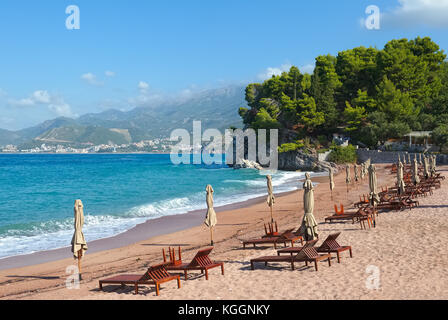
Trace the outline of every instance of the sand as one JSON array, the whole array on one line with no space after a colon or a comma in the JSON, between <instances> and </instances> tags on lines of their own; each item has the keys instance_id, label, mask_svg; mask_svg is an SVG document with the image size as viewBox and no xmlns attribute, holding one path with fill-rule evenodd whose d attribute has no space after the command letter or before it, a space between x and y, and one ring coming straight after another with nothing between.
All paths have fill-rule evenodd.
<instances>
[{"instance_id":1,"label":"sand","mask_svg":"<svg viewBox=\"0 0 448 320\"><path fill-rule=\"evenodd\" d=\"M340 264L333 258L331 268L324 262L320 263L318 273L312 266L306 267L299 264L293 272L287 264L258 264L254 271L250 270L250 258L277 254L272 246L242 249L241 241L262 235L264 222L268 222L270 214L265 202L259 200L250 202L245 207L217 209L219 222L215 232L215 249L211 258L225 262L225 276L221 275L219 268L210 271L210 278L207 282L200 272L192 273L187 281L182 280L182 288L178 290L175 282L162 284L161 295L157 297L153 286L142 286L139 295L134 295L132 287L106 286L104 292L98 291L98 279L122 273L143 274L146 266L162 261L161 249L170 246L183 246L183 260L189 261L198 249L206 247L210 242L208 229L201 225L168 234L157 235L130 245L98 252L88 252L83 263L83 279L78 290L66 288L67 267L76 264L71 258L18 268L9 269L0 271L0 299L13 299L124 300L131 299L152 300L165 299L200 300L204 299L225 300L255 299L264 300L351 299L448 299L448 277L445 271L448 264L448 249L445 244L448 239L448 180L442 182L442 187L426 198L419 198L420 208L398 212L389 212L380 214L376 228L361 230L359 224L344 223L324 224L324 217L333 213L333 203L343 203L347 209L368 189L368 180L350 187L350 192L347 196L344 173L336 177L336 188L332 202L327 182L321 183L315 190L315 216L319 223L320 237L324 238L332 232L342 232L339 243L353 246L353 258L346 252L342 253L342 260ZM277 197L274 215L281 229L298 228L302 217L302 190ZM392 185L395 178L382 166L378 166L378 186ZM448 167L440 167L440 172L446 176Z\"/></svg>"}]
</instances>

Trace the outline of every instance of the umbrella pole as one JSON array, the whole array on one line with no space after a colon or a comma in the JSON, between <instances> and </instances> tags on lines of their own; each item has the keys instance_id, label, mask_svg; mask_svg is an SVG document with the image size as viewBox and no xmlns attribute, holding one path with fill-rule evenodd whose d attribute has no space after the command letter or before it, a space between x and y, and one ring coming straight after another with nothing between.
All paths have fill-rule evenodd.
<instances>
[{"instance_id":1,"label":"umbrella pole","mask_svg":"<svg viewBox=\"0 0 448 320\"><path fill-rule=\"evenodd\" d=\"M214 246L213 235L213 227L210 227L211 237L211 246Z\"/></svg>"},{"instance_id":2,"label":"umbrella pole","mask_svg":"<svg viewBox=\"0 0 448 320\"><path fill-rule=\"evenodd\" d=\"M331 190L331 201L333 201L333 190Z\"/></svg>"},{"instance_id":3,"label":"umbrella pole","mask_svg":"<svg viewBox=\"0 0 448 320\"><path fill-rule=\"evenodd\" d=\"M273 207L271 204L270 208L271 218L271 223L274 223L273 214Z\"/></svg>"},{"instance_id":4,"label":"umbrella pole","mask_svg":"<svg viewBox=\"0 0 448 320\"><path fill-rule=\"evenodd\" d=\"M79 276L79 280L82 280L82 274L81 265L82 253L82 249L78 251L78 268Z\"/></svg>"}]
</instances>

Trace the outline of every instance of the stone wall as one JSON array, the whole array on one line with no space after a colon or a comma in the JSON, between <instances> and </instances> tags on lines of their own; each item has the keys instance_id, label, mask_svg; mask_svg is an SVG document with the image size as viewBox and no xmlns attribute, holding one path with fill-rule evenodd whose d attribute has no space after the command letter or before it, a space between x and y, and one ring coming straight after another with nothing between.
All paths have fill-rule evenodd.
<instances>
[{"instance_id":1,"label":"stone wall","mask_svg":"<svg viewBox=\"0 0 448 320\"><path fill-rule=\"evenodd\" d=\"M395 152L397 151L390 152L374 150L358 149L357 152L359 161L364 162L370 158L373 163L393 163L397 162L399 154L402 159L404 154L407 160L408 152ZM437 164L448 164L448 155L437 155ZM414 159L415 153L410 153L412 161Z\"/></svg>"}]
</instances>

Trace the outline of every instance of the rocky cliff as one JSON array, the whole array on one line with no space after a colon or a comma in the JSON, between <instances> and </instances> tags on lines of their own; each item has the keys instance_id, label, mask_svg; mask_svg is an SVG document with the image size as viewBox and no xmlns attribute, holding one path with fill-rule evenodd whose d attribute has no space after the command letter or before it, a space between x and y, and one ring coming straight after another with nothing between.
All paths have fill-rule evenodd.
<instances>
[{"instance_id":1,"label":"rocky cliff","mask_svg":"<svg viewBox=\"0 0 448 320\"><path fill-rule=\"evenodd\" d=\"M300 170L301 171L328 171L330 167L336 170L339 168L333 163L318 160L317 154L310 153L306 153L300 150L296 151L292 151L279 154L279 170L294 171Z\"/></svg>"}]
</instances>

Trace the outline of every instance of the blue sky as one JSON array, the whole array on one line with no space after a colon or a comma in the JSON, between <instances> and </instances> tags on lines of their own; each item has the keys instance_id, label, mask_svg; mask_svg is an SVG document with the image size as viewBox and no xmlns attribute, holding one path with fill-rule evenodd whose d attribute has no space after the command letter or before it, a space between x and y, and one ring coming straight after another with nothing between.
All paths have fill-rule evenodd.
<instances>
[{"instance_id":1,"label":"blue sky","mask_svg":"<svg viewBox=\"0 0 448 320\"><path fill-rule=\"evenodd\" d=\"M228 85L259 81L273 73L280 72L292 64L311 72L315 56L329 53L335 55L340 51L362 45L382 48L387 41L396 38L411 38L429 36L448 52L448 0L368 0L318 1L280 0L274 1L252 0L194 0L186 1L116 0L112 1L96 0L42 0L38 1L20 0L1 0L0 5L0 31L2 46L0 65L0 128L16 130L62 115L74 117L91 112L100 112L110 108L128 110L136 106L154 105L167 99L186 98L201 90ZM362 23L368 5L377 5L382 13L380 30L368 30ZM80 30L67 30L65 24L68 15L64 12L69 5L77 5L80 10Z\"/></svg>"}]
</instances>

